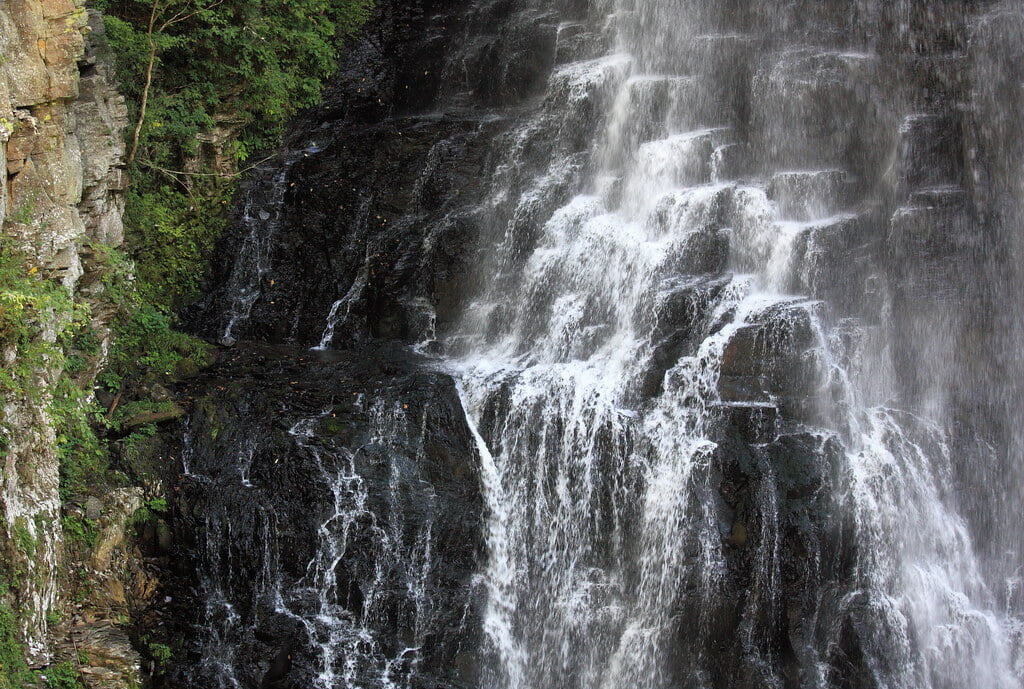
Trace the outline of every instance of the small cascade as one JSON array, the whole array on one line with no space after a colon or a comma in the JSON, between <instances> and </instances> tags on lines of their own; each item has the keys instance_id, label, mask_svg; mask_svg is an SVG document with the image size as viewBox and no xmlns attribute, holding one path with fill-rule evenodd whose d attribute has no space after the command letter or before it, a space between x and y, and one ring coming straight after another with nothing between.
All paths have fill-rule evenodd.
<instances>
[{"instance_id":1,"label":"small cascade","mask_svg":"<svg viewBox=\"0 0 1024 689\"><path fill-rule=\"evenodd\" d=\"M194 414L185 441L186 478L182 498L198 541L194 586L203 605L196 620L195 664L183 668L176 680L187 686L220 689L259 686L269 658L286 648L292 660L288 680L323 689L342 687L409 689L459 673L452 664L462 644L469 644L475 627L468 584L476 540L474 514L480 509L472 495L452 488L450 475L468 471L461 459L474 456L469 437L450 427L464 415L448 381L416 371L416 361L397 359L385 365L391 370L406 369L406 375L375 386L367 380L355 385L345 360L313 358L281 376L272 362L259 375L265 389L249 388L246 401L226 395L220 380L213 382L202 413ZM429 449L445 442L461 456L446 458ZM242 353L247 369L266 356L266 352ZM280 392L287 390L294 396L282 406Z\"/></svg>"},{"instance_id":2,"label":"small cascade","mask_svg":"<svg viewBox=\"0 0 1024 689\"><path fill-rule=\"evenodd\" d=\"M333 303L327 317L327 322L319 343L314 349L322 351L329 349L334 336L337 326L345 323L351 313L352 308L362 296L363 291L366 286L367 276L363 274L358 277L343 297Z\"/></svg>"},{"instance_id":3,"label":"small cascade","mask_svg":"<svg viewBox=\"0 0 1024 689\"><path fill-rule=\"evenodd\" d=\"M400 506L396 504L400 469L391 465L389 523L380 524L370 506L366 482L357 472L354 456L330 454L315 441L317 424L330 415L330 409L319 416L297 422L289 431L299 448L313 458L333 496L333 511L319 527L315 559L307 565L307 575L295 583L293 590L285 594L277 586L277 612L298 620L319 653L314 687L353 686L364 683L395 689L411 687L423 642L420 620L426 595L424 588L431 574L430 556L432 520L421 524L408 552L403 552L403 522ZM390 658L377 639L372 621L385 612L387 573L397 567L406 570L406 585L412 604L412 638ZM371 444L383 448L405 439L407 420L400 406L380 404L371 409ZM378 553L372 580L362 588L343 564L349 549L356 541ZM311 603L316 607L305 615L294 612ZM373 451L363 446L355 451ZM429 515L432 505L424 506Z\"/></svg>"},{"instance_id":4,"label":"small cascade","mask_svg":"<svg viewBox=\"0 0 1024 689\"><path fill-rule=\"evenodd\" d=\"M315 143L298 152L286 154L282 160L275 159L256 168L248 182L238 221L243 237L223 291L223 298L225 302L223 330L220 334L220 341L229 346L236 341L236 328L251 317L254 305L263 292L263 281L269 270L274 241L280 227L289 171L299 159L319 150Z\"/></svg>"}]
</instances>

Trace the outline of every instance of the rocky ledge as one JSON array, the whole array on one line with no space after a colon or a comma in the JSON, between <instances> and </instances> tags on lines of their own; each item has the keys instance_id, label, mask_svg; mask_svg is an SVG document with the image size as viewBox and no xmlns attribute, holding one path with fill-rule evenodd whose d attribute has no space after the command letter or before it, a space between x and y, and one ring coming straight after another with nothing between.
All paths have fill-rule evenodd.
<instances>
[{"instance_id":1,"label":"rocky ledge","mask_svg":"<svg viewBox=\"0 0 1024 689\"><path fill-rule=\"evenodd\" d=\"M182 472L174 486L173 529L180 539L170 560L173 571L156 631L175 649L176 668L162 686L218 687L235 682L252 687L276 677L279 686L309 686L315 676L347 680L413 676L431 686L464 686L476 675L471 655L480 633L473 574L482 544L482 504L475 446L453 379L401 345L377 344L372 351L322 352L280 346L243 343L223 352L219 363L185 388L182 403L190 407L180 454Z\"/></svg>"}]
</instances>

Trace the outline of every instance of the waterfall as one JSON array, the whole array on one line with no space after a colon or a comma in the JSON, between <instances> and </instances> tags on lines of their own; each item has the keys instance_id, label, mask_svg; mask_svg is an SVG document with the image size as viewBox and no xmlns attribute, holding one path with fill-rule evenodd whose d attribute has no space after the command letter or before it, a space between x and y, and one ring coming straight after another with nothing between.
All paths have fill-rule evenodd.
<instances>
[{"instance_id":1,"label":"waterfall","mask_svg":"<svg viewBox=\"0 0 1024 689\"><path fill-rule=\"evenodd\" d=\"M285 382L275 379L276 359L255 375L260 380L239 397L220 388L192 417L183 445L184 482L179 486L182 509L197 542L188 581L198 602L194 660L179 667L175 685L219 689L260 686L267 660L284 648L291 649L292 679L316 688L363 687L413 689L456 666L473 620L463 582L470 578L480 507L471 493L452 487L474 454L470 439L449 428L462 415L449 380L433 379L402 358L383 364L392 370L409 369L405 375L381 384L364 379L356 385L344 362L300 349L294 366L309 365L310 371L289 370ZM428 453L444 442L455 456L444 459Z\"/></svg>"},{"instance_id":2,"label":"waterfall","mask_svg":"<svg viewBox=\"0 0 1024 689\"><path fill-rule=\"evenodd\" d=\"M620 0L595 3L585 31L612 37L604 55L585 54L556 65L537 114L509 134L486 209L494 250L484 269L490 276L452 340L466 406L484 444L489 553L485 688L494 689L708 686L753 686L990 687L1022 687L1020 616L1015 585L1017 570L987 572L957 489L964 468L950 432L953 365L957 286L932 266L901 266L910 281L932 280L914 327L940 328L925 342L907 342L901 303L879 251L877 226L889 224L889 251L940 220L964 190L931 168L936 152L921 153L921 129L934 138L944 103L907 115L891 142L883 131L898 115L871 106L886 97L886 59L896 60L882 40L886 20L913 9L858 2L845 11L829 4ZM906 394L907 362L933 374ZM973 461L992 463L995 451L985 447ZM967 60L953 50L942 58Z\"/></svg>"},{"instance_id":3,"label":"waterfall","mask_svg":"<svg viewBox=\"0 0 1024 689\"><path fill-rule=\"evenodd\" d=\"M246 191L238 224L243 232L243 238L233 263L233 268L223 291L227 305L225 309L223 330L220 334L220 341L230 347L236 340L236 328L246 323L251 316L253 308L263 291L262 281L270 268L270 256L275 238L280 227L288 171L301 156L318 151L317 145L313 144L299 153L286 156L284 162L279 161L261 166L253 176Z\"/></svg>"},{"instance_id":4,"label":"waterfall","mask_svg":"<svg viewBox=\"0 0 1024 689\"><path fill-rule=\"evenodd\" d=\"M386 4L320 109L304 115L282 160L259 170L243 199L221 283L204 306L205 331L237 346L198 389L186 442L181 509L192 535L193 597L200 605L182 683L219 689L258 683L269 655L295 641L293 684L331 688L475 689L1024 689L1021 506L1022 295L1024 10L1016 0L473 0Z\"/></svg>"}]
</instances>

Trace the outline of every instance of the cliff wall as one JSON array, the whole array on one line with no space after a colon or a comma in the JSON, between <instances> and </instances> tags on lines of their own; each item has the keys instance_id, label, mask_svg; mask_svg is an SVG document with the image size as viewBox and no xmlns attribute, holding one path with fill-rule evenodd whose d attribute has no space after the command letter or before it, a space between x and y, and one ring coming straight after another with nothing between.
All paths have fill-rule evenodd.
<instances>
[{"instance_id":1,"label":"cliff wall","mask_svg":"<svg viewBox=\"0 0 1024 689\"><path fill-rule=\"evenodd\" d=\"M124 128L128 115L124 100L116 91L112 71L105 61L102 19L74 0L10 0L0 4L0 244L8 270L63 286L71 311L44 310L25 322L26 332L19 339L4 333L2 358L5 376L15 381L4 386L2 425L4 445L0 470L0 541L8 568L5 604L12 608L31 665L45 665L50 659L49 626L59 617L62 538L58 440L52 406L55 386L63 372L64 343L57 338L70 318L81 319L96 346L74 376L87 390L110 345L110 323L114 306L105 294L103 249L122 244ZM53 345L41 363L23 361L25 341ZM24 307L13 297L5 294L3 308Z\"/></svg>"}]
</instances>

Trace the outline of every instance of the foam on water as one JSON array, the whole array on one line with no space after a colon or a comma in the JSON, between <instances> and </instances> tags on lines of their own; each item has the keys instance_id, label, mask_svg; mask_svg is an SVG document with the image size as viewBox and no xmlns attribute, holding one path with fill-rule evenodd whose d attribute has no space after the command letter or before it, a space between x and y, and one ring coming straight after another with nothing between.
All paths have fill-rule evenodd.
<instances>
[{"instance_id":1,"label":"foam on water","mask_svg":"<svg viewBox=\"0 0 1024 689\"><path fill-rule=\"evenodd\" d=\"M723 399L721 376L731 343L752 328L787 338L806 323L810 349L799 354L807 365L808 423L800 428L817 442L824 474L833 447L841 457L831 490L839 510L853 515L856 561L835 615L856 614L874 685L903 689L968 687L1019 688L1017 621L1001 607L984 579L952 487L950 446L941 425L907 413L864 403L852 361L840 352L844 329L868 327L825 320L822 306L790 291L808 280L826 247L817 245L819 228L843 227L858 217L841 209L846 172L831 168L784 168L766 183L728 178L723 157L734 132L711 121L695 127L715 73L672 74L663 54L678 54L687 30L720 44L725 36L696 31L706 19L702 3L614 2L619 38L613 56L555 69L544 108L518 131L521 142L564 127L583 106L601 114L591 119L595 164L579 181L580 192L541 218L535 241L523 243L516 210L494 239L494 286L470 306L457 337L466 350L453 364L462 375L461 392L483 463L483 486L489 509L486 628L489 658L483 684L489 689L668 688L685 676L696 686L718 685L699 645L681 647L678 609L697 611L685 624L700 638L717 624L699 611L712 610L727 568L716 495L715 463L722 409L774 409L779 399ZM768 466L756 495L758 548L740 630L742 648L766 686L783 686L776 651L767 648L758 619L782 616L782 519L780 478ZM662 307L675 294L712 282L725 269L737 274L709 292L688 349L667 367L652 399L638 394L638 382L656 358ZM530 183L507 184L499 172L489 209L543 208L552 171L568 169L573 158L556 144ZM806 686L838 686L827 661L839 642L839 620L811 618L805 624L825 631L801 648ZM767 75L779 91L819 78L798 70L831 58L854 67L875 58L866 52L793 52L785 54ZM699 239L728 238L724 256L695 259ZM514 148L499 170L529 170ZM820 79L842 79L833 67L821 68ZM699 69L712 70L714 60L688 59Z\"/></svg>"}]
</instances>

